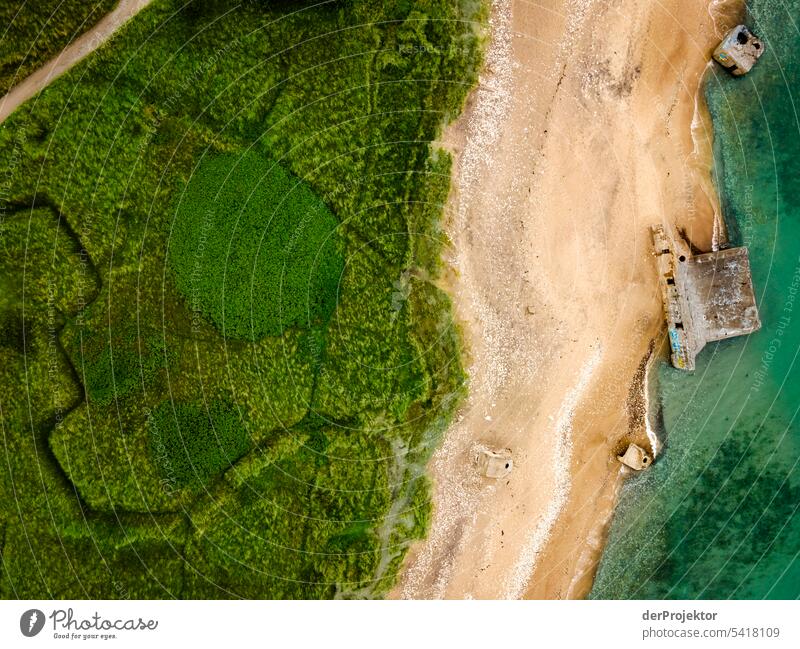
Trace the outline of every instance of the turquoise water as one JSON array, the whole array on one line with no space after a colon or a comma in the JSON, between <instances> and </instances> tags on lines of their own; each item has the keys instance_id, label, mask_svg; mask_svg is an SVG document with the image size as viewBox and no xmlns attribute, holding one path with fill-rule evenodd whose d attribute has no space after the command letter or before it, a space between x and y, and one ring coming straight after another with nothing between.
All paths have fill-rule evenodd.
<instances>
[{"instance_id":1,"label":"turquoise water","mask_svg":"<svg viewBox=\"0 0 800 649\"><path fill-rule=\"evenodd\" d=\"M718 68L706 82L706 95L714 120L716 177L733 243L748 245L763 329L750 337L711 345L699 356L696 371L689 376L664 365L658 369L658 386L667 448L652 469L625 484L591 596L595 598L800 598L800 286L800 0L758 0L750 5L749 21L768 49L751 74L736 80Z\"/></svg>"}]
</instances>

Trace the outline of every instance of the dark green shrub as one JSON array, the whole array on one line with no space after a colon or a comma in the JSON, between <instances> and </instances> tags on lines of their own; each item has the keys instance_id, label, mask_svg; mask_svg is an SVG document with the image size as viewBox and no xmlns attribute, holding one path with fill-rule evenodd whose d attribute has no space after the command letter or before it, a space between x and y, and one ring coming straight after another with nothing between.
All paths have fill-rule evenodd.
<instances>
[{"instance_id":1,"label":"dark green shrub","mask_svg":"<svg viewBox=\"0 0 800 649\"><path fill-rule=\"evenodd\" d=\"M115 398L120 399L133 396L142 391L142 386L151 386L158 380L159 371L165 366L165 357L164 346L155 334L130 331L114 337L109 345L107 340L89 340L84 343L85 353L75 361L82 367L87 397L92 404L99 406L104 406L112 403Z\"/></svg>"},{"instance_id":2,"label":"dark green shrub","mask_svg":"<svg viewBox=\"0 0 800 649\"><path fill-rule=\"evenodd\" d=\"M249 449L250 443L246 432L236 412L229 406L220 402L212 403L208 409L200 404L165 401L155 409L149 422L149 432L152 451L164 479L175 487L197 486L204 485L210 478L226 469Z\"/></svg>"},{"instance_id":3,"label":"dark green shrub","mask_svg":"<svg viewBox=\"0 0 800 649\"><path fill-rule=\"evenodd\" d=\"M287 327L311 325L328 320L335 305L337 288L343 265L336 234L337 221L309 186L278 165L250 151L240 156L228 154L204 160L192 176L184 194L180 197L169 247L169 260L178 287L193 310L198 310L212 321L227 337L256 340L266 335L279 336Z\"/></svg>"}]
</instances>

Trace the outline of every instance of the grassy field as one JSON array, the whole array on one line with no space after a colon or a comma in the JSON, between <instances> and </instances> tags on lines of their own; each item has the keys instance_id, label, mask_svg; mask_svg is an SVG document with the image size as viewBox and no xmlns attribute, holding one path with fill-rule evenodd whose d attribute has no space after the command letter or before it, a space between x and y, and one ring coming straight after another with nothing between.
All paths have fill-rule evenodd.
<instances>
[{"instance_id":1,"label":"grassy field","mask_svg":"<svg viewBox=\"0 0 800 649\"><path fill-rule=\"evenodd\" d=\"M111 11L118 0L4 0L0 5L0 79L0 96L4 95L15 85L47 61L56 55L65 47L90 28L103 16Z\"/></svg>"},{"instance_id":2,"label":"grassy field","mask_svg":"<svg viewBox=\"0 0 800 649\"><path fill-rule=\"evenodd\" d=\"M424 467L465 390L459 345L447 295L436 286L444 237L439 226L449 186L450 159L430 144L460 109L479 67L482 5L434 0L414 2L162 2L147 8L115 38L46 90L34 106L25 105L0 127L2 221L0 225L0 411L4 460L0 475L0 596L7 598L96 597L294 598L379 597L390 589L409 543L425 533L431 505Z\"/></svg>"}]
</instances>

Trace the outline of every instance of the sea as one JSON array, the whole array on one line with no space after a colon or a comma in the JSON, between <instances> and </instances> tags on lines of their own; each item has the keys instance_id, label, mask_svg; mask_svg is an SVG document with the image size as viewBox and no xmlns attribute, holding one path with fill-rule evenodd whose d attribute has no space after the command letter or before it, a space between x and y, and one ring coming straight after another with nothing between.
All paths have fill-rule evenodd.
<instances>
[{"instance_id":1,"label":"sea","mask_svg":"<svg viewBox=\"0 0 800 649\"><path fill-rule=\"evenodd\" d=\"M663 363L653 370L651 419L664 446L652 467L624 483L590 598L783 599L800 596L800 0L756 0L748 5L747 23L766 44L766 51L749 75L736 79L717 66L707 72L704 90L714 126L714 175L732 245L747 245L763 329L750 336L712 344L699 355L694 373L684 373Z\"/></svg>"}]
</instances>

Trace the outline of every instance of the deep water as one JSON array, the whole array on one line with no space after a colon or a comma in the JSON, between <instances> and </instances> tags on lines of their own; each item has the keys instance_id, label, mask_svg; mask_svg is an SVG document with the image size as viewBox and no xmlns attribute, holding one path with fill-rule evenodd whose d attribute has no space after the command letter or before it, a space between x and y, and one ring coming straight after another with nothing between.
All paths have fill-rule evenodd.
<instances>
[{"instance_id":1,"label":"deep water","mask_svg":"<svg viewBox=\"0 0 800 649\"><path fill-rule=\"evenodd\" d=\"M748 21L768 48L751 74L738 80L716 67L706 81L706 94L715 129L715 174L733 244L748 245L763 328L755 335L708 346L698 358L696 372L687 375L664 365L658 371L658 390L662 407L666 449L653 467L625 484L591 596L595 598L797 598L800 592L800 286L800 0L751 2Z\"/></svg>"}]
</instances>

